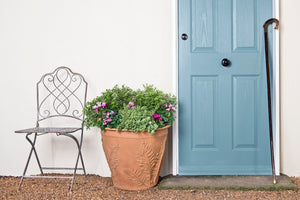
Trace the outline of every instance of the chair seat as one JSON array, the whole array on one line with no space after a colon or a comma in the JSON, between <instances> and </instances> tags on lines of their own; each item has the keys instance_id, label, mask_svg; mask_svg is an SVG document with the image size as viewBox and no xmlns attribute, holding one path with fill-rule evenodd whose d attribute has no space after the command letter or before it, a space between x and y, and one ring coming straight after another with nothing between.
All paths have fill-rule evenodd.
<instances>
[{"instance_id":1,"label":"chair seat","mask_svg":"<svg viewBox=\"0 0 300 200\"><path fill-rule=\"evenodd\" d=\"M81 130L81 128L79 127L36 127L32 128L20 130L15 131L15 133L72 133L76 131Z\"/></svg>"}]
</instances>

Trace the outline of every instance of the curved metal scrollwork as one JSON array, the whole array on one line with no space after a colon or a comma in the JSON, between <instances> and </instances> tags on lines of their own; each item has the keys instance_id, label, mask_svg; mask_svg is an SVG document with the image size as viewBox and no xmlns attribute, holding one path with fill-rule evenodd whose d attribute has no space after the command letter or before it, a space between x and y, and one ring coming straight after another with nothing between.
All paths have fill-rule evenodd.
<instances>
[{"instance_id":1,"label":"curved metal scrollwork","mask_svg":"<svg viewBox=\"0 0 300 200\"><path fill-rule=\"evenodd\" d=\"M87 83L81 74L73 73L69 68L65 67L60 67L53 71L55 72L44 74L38 83L37 82L38 121L52 117L61 116L69 117L77 119L82 120L84 116L83 111L82 112L86 99Z\"/></svg>"}]
</instances>

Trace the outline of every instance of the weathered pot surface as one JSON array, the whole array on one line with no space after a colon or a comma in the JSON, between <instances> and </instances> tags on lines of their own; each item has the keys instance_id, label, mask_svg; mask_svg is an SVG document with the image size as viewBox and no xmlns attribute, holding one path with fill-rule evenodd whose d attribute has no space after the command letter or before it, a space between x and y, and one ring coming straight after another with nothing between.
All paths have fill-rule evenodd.
<instances>
[{"instance_id":1,"label":"weathered pot surface","mask_svg":"<svg viewBox=\"0 0 300 200\"><path fill-rule=\"evenodd\" d=\"M109 165L114 186L120 189L129 190L144 190L152 187L157 184L162 163L168 132L170 125L156 130L154 135L151 135L147 132L136 133L132 131L123 130L118 132L117 129L113 129L105 128L105 130L101 131L103 148Z\"/></svg>"}]
</instances>

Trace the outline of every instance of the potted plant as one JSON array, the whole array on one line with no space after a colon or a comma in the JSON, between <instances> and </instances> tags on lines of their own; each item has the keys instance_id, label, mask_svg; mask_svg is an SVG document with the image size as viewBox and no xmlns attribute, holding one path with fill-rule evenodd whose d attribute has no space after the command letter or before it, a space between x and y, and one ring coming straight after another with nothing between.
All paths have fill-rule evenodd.
<instances>
[{"instance_id":1,"label":"potted plant","mask_svg":"<svg viewBox=\"0 0 300 200\"><path fill-rule=\"evenodd\" d=\"M130 190L142 190L150 188L157 184L163 158L168 131L174 120L175 107L177 103L174 95L165 93L151 85L144 85L143 89L134 90L124 85L120 88L117 84L112 89L108 89L99 96L86 103L84 110L86 117L84 123L87 128L96 126L101 128L102 142L103 148L109 165L114 186L121 189Z\"/></svg>"}]
</instances>

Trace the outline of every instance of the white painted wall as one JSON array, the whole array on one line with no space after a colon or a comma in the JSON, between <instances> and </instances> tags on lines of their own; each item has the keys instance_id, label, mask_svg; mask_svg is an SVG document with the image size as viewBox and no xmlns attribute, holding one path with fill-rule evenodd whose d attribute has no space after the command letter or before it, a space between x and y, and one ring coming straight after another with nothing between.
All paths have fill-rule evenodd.
<instances>
[{"instance_id":1,"label":"white painted wall","mask_svg":"<svg viewBox=\"0 0 300 200\"><path fill-rule=\"evenodd\" d=\"M173 35L173 11L175 0L84 0L54 0L50 1L28 0L0 0L0 62L1 72L0 86L1 90L0 111L1 138L0 143L0 175L21 175L23 170L30 147L24 136L14 134L14 130L28 128L35 125L36 99L35 84L42 74L52 71L57 67L62 65L69 66L73 71L82 73L89 83L88 94L88 100L116 84L126 84L134 88L140 87L144 83L152 83L166 92L172 92L172 69L173 61L172 53L175 47ZM300 4L298 0L280 1L281 10L280 22L281 80L281 172L293 176L300 176L300 159L299 152L300 130L299 116L300 110L300 93L298 89L300 82L300 69L298 62L298 48L300 44L298 21ZM109 176L110 174L102 148L99 130L95 128L86 132L83 147L83 153L88 173ZM50 137L50 139L41 137L38 146L42 163L58 165L73 163L74 152L69 158L69 148L75 148L71 141L66 138ZM39 173L34 161L29 170L32 174ZM169 166L171 162L167 162L163 170L165 175ZM63 151L67 151L59 157L58 153Z\"/></svg>"},{"instance_id":2,"label":"white painted wall","mask_svg":"<svg viewBox=\"0 0 300 200\"><path fill-rule=\"evenodd\" d=\"M300 85L300 66L299 62L300 32L299 20L300 14L299 12L300 8L300 0L289 0L287 1L281 0L280 17L280 57L281 61L280 65L281 71L281 169L282 173L292 176L300 176L300 148L299 144L300 140L300 91L299 87Z\"/></svg>"},{"instance_id":3,"label":"white painted wall","mask_svg":"<svg viewBox=\"0 0 300 200\"><path fill-rule=\"evenodd\" d=\"M24 136L13 133L19 129L28 128L35 125L36 109L36 94L35 85L42 74L53 71L58 66L69 66L72 70L83 74L89 83L88 92L88 100L116 84L125 84L136 89L146 83L150 83L167 92L172 92L172 23L172 0L85 0L53 0L49 1L31 0L0 0L0 62L1 72L0 85L1 89L0 110L1 137L0 142L0 175L21 175L23 170L30 147ZM109 176L110 174L102 148L99 130L95 128L86 132L83 147L83 153L88 173ZM74 154L69 156L67 151L60 158L57 154L69 148L75 149L74 143L67 138L52 137L48 142L41 136L38 145L41 161L48 166L52 164L58 165L74 163ZM34 161L29 170L32 174L39 173L36 163Z\"/></svg>"}]
</instances>

